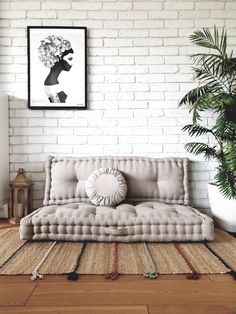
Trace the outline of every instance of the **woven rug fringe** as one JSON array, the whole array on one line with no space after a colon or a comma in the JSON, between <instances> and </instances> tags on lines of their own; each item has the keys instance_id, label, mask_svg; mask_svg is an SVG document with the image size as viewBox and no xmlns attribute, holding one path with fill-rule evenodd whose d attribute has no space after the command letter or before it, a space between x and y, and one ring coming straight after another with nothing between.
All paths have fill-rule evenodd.
<instances>
[{"instance_id":1,"label":"woven rug fringe","mask_svg":"<svg viewBox=\"0 0 236 314\"><path fill-rule=\"evenodd\" d=\"M154 263L151 255L148 249L147 243L143 242L144 250L146 257L149 263L151 268L151 272L145 273L143 275L145 278L154 279L158 278L159 275L158 275L156 267Z\"/></svg>"},{"instance_id":2,"label":"woven rug fringe","mask_svg":"<svg viewBox=\"0 0 236 314\"><path fill-rule=\"evenodd\" d=\"M76 263L72 272L68 273L67 278L69 280L75 281L79 279L79 276L76 271L78 270L81 260L83 254L87 245L87 242L84 242L81 248L79 255L78 255Z\"/></svg>"},{"instance_id":3,"label":"woven rug fringe","mask_svg":"<svg viewBox=\"0 0 236 314\"><path fill-rule=\"evenodd\" d=\"M107 279L116 280L119 276L120 275L118 271L118 245L117 243L113 243L112 245L113 249L113 272L109 274L105 275L105 279Z\"/></svg>"},{"instance_id":4,"label":"woven rug fringe","mask_svg":"<svg viewBox=\"0 0 236 314\"><path fill-rule=\"evenodd\" d=\"M236 279L236 272L233 270L232 269L229 273L234 279L235 281Z\"/></svg>"},{"instance_id":5,"label":"woven rug fringe","mask_svg":"<svg viewBox=\"0 0 236 314\"><path fill-rule=\"evenodd\" d=\"M198 280L200 278L200 274L196 271L192 263L191 263L178 244L174 244L175 247L179 253L183 258L190 269L191 271L192 272L185 277L189 280Z\"/></svg>"},{"instance_id":6,"label":"woven rug fringe","mask_svg":"<svg viewBox=\"0 0 236 314\"><path fill-rule=\"evenodd\" d=\"M46 258L47 258L54 247L56 245L57 241L53 242L53 243L45 254L43 258L37 266L32 273L31 280L33 280L33 281L37 279L43 279L43 275L38 273L39 272L37 272L44 262L45 262Z\"/></svg>"}]
</instances>

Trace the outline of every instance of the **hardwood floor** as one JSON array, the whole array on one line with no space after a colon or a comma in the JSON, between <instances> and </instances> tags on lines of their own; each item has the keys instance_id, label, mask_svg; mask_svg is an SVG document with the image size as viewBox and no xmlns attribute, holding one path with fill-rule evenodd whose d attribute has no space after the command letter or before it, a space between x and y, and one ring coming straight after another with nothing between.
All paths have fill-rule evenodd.
<instances>
[{"instance_id":1,"label":"hardwood floor","mask_svg":"<svg viewBox=\"0 0 236 314\"><path fill-rule=\"evenodd\" d=\"M163 314L190 314L201 314L205 313L210 314L223 314L236 313L236 282L228 275L219 275L203 276L197 281L187 281L184 275L175 275L161 276L156 280L151 280L145 279L140 276L122 276L117 280L113 282L107 281L101 276L87 276L83 275L77 282L69 282L65 276L45 276L44 279L32 282L28 276L4 276L0 277L0 313L30 313L61 314L67 313L72 314L77 313L88 314L92 313L97 314Z\"/></svg>"},{"instance_id":2,"label":"hardwood floor","mask_svg":"<svg viewBox=\"0 0 236 314\"><path fill-rule=\"evenodd\" d=\"M10 224L8 219L6 219L0 218L0 229L13 227L18 225L20 224Z\"/></svg>"},{"instance_id":3,"label":"hardwood floor","mask_svg":"<svg viewBox=\"0 0 236 314\"><path fill-rule=\"evenodd\" d=\"M77 313L82 314L192 314L231 314L236 313L236 281L229 275L202 275L198 281L188 281L184 275L163 275L155 280L149 280L139 276L128 275L124 276L120 276L118 280L112 282L105 280L103 276L90 276L86 275L80 276L79 280L75 282L68 281L66 276L45 276L43 280L31 281L29 276L0 276L0 314L7 313L44 314L73 314ZM0 228L5 228L8 223L0 223Z\"/></svg>"}]
</instances>

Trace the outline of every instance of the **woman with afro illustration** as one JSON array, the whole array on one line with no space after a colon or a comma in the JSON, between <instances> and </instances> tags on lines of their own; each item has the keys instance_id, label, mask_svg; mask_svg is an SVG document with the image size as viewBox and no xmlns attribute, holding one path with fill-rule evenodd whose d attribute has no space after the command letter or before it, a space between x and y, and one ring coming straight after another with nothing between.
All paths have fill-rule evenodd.
<instances>
[{"instance_id":1,"label":"woman with afro illustration","mask_svg":"<svg viewBox=\"0 0 236 314\"><path fill-rule=\"evenodd\" d=\"M39 48L38 47L39 58L44 65L50 69L50 71L44 82L44 89L48 99L49 99L50 103L66 103L67 95L64 91L58 80L59 76L62 71L70 71L73 64L73 56L74 52L71 46L70 41L65 39L61 36L50 35L43 40L41 40L41 44Z\"/></svg>"}]
</instances>

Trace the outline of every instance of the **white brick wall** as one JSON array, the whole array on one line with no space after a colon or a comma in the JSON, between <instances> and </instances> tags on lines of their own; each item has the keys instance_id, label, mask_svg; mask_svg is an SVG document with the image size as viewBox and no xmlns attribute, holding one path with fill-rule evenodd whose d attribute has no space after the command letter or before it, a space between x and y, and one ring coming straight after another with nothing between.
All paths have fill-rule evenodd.
<instances>
[{"instance_id":1,"label":"white brick wall","mask_svg":"<svg viewBox=\"0 0 236 314\"><path fill-rule=\"evenodd\" d=\"M221 0L209 1L189 0L177 1L157 0L153 1L125 0L121 1L103 0L69 1L63 0L0 1L0 88L10 96L10 165L11 177L15 177L17 168L24 167L34 182L34 208L41 205L44 186L44 162L47 154L85 155L96 154L120 154L152 156L188 156L183 147L188 138L182 131L182 126L191 121L187 108L178 108L178 103L182 95L193 86L189 54L197 51L188 38L194 29L203 27L226 26L231 46L235 49L236 29L236 5L234 0ZM88 26L88 111L31 111L27 109L27 62L26 25ZM208 204L206 187L208 180L213 179L215 163L207 164L202 160L189 156L193 161L191 165L191 195L194 206L207 208ZM206 115L204 121L210 125L212 119Z\"/></svg>"}]
</instances>

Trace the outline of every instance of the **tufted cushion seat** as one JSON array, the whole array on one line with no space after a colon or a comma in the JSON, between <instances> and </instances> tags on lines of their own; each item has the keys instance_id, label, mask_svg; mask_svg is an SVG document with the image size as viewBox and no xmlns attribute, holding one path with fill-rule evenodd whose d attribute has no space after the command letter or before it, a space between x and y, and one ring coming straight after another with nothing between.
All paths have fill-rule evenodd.
<instances>
[{"instance_id":1,"label":"tufted cushion seat","mask_svg":"<svg viewBox=\"0 0 236 314\"><path fill-rule=\"evenodd\" d=\"M147 241L190 241L213 240L214 229L212 219L190 207L176 204L166 204L158 202L141 202L136 205L128 204L123 204L113 207L96 206L86 203L76 203L64 205L52 205L43 207L21 220L21 239L46 240L68 240L73 241L90 240L105 241L110 242L115 241L124 242Z\"/></svg>"},{"instance_id":2,"label":"tufted cushion seat","mask_svg":"<svg viewBox=\"0 0 236 314\"><path fill-rule=\"evenodd\" d=\"M47 240L61 240L78 241L85 240L131 242L138 241L190 241L213 240L214 236L213 220L195 209L189 207L188 176L188 158L155 158L128 156L101 156L79 157L56 157L50 156L46 164L46 179L44 201L44 206L23 218L20 223L20 239ZM124 178L127 186L127 193L123 202L113 207L92 205L86 191L86 182L91 174L99 168L111 168L120 172Z\"/></svg>"}]
</instances>

